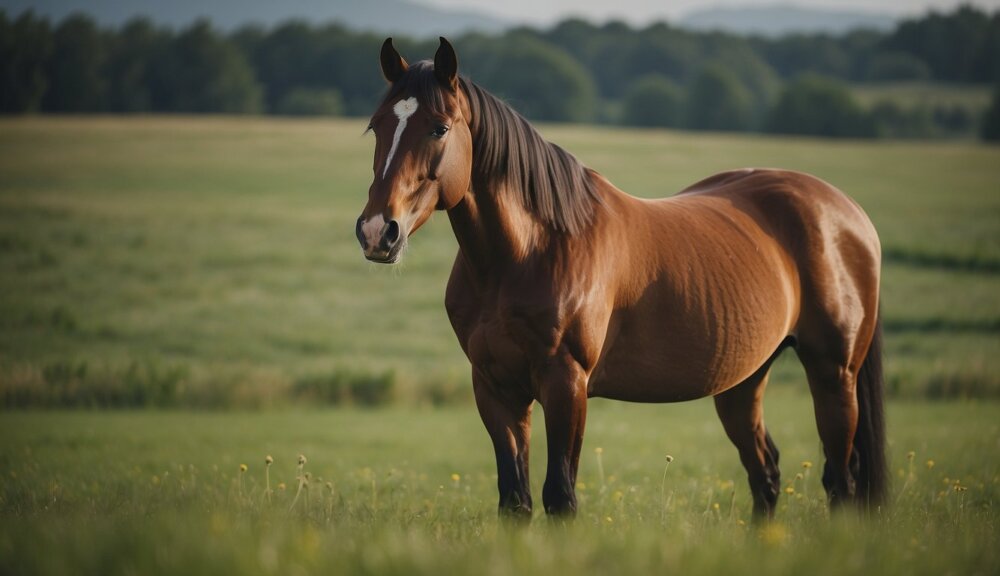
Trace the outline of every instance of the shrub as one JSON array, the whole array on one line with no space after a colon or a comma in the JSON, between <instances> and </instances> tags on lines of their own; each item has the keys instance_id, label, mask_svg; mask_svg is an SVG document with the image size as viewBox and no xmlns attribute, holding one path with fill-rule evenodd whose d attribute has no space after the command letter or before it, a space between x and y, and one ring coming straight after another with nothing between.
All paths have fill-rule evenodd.
<instances>
[{"instance_id":1,"label":"shrub","mask_svg":"<svg viewBox=\"0 0 1000 576\"><path fill-rule=\"evenodd\" d=\"M843 84L828 78L810 74L806 74L799 77L785 88L771 112L766 128L771 133L811 135L833 137L873 137L876 133L875 125L871 117L863 110Z\"/></svg>"},{"instance_id":2,"label":"shrub","mask_svg":"<svg viewBox=\"0 0 1000 576\"><path fill-rule=\"evenodd\" d=\"M994 90L991 104L984 117L981 129L981 135L984 140L994 142L1000 141L1000 84Z\"/></svg>"},{"instance_id":3,"label":"shrub","mask_svg":"<svg viewBox=\"0 0 1000 576\"><path fill-rule=\"evenodd\" d=\"M278 114L294 116L338 116L344 114L344 104L339 91L331 89L327 90L303 88L297 88L290 91L281 98L276 110Z\"/></svg>"},{"instance_id":4,"label":"shrub","mask_svg":"<svg viewBox=\"0 0 1000 576\"><path fill-rule=\"evenodd\" d=\"M903 52L885 52L874 55L868 64L866 74L868 81L919 81L929 79L931 74L929 67L920 59L910 54Z\"/></svg>"},{"instance_id":5,"label":"shrub","mask_svg":"<svg viewBox=\"0 0 1000 576\"><path fill-rule=\"evenodd\" d=\"M509 38L497 44L496 51L487 58L482 70L477 78L477 82L506 100L520 113L533 120L564 122L589 122L595 118L597 106L597 91L590 73L574 58L562 50L530 36Z\"/></svg>"},{"instance_id":6,"label":"shrub","mask_svg":"<svg viewBox=\"0 0 1000 576\"><path fill-rule=\"evenodd\" d=\"M737 76L727 68L718 64L711 64L702 70L688 91L685 123L688 127L699 130L748 130L752 122L752 102L749 92L740 82Z\"/></svg>"},{"instance_id":7,"label":"shrub","mask_svg":"<svg viewBox=\"0 0 1000 576\"><path fill-rule=\"evenodd\" d=\"M683 93L678 86L660 74L652 74L639 79L630 86L624 98L623 121L626 125L639 126L676 127L680 126L683 104Z\"/></svg>"},{"instance_id":8,"label":"shrub","mask_svg":"<svg viewBox=\"0 0 1000 576\"><path fill-rule=\"evenodd\" d=\"M896 103L891 101L881 101L872 108L870 115L878 136L892 138L924 138L933 136L935 130L934 123L928 111L924 108L918 108L907 110Z\"/></svg>"},{"instance_id":9,"label":"shrub","mask_svg":"<svg viewBox=\"0 0 1000 576\"><path fill-rule=\"evenodd\" d=\"M314 401L334 405L350 403L370 407L389 404L393 398L395 386L395 374L391 371L375 374L338 370L329 373L301 377L293 384L291 392L294 398L298 400Z\"/></svg>"}]
</instances>

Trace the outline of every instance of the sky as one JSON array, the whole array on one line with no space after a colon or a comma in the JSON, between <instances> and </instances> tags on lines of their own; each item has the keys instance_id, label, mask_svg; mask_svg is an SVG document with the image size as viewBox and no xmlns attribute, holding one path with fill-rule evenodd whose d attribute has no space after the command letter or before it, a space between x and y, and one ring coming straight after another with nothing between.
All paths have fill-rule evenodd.
<instances>
[{"instance_id":1,"label":"sky","mask_svg":"<svg viewBox=\"0 0 1000 576\"><path fill-rule=\"evenodd\" d=\"M580 16L592 21L602 22L613 19L625 20L631 24L644 25L656 20L671 20L697 9L714 6L737 6L791 4L808 7L880 12L903 16L923 14L933 8L939 11L949 11L961 4L970 4L993 11L1000 9L1000 0L778 0L410 0L419 3L450 8L469 8L504 17L513 21L539 25L551 24L570 16Z\"/></svg>"}]
</instances>

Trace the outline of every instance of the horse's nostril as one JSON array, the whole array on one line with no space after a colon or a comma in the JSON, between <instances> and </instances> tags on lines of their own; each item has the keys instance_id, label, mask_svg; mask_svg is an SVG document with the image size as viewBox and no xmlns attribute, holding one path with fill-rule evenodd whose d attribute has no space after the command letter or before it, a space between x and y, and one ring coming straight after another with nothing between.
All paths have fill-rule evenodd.
<instances>
[{"instance_id":1,"label":"horse's nostril","mask_svg":"<svg viewBox=\"0 0 1000 576\"><path fill-rule=\"evenodd\" d=\"M363 250L367 248L367 242L363 232L363 225L364 219L363 217L359 217L356 224L356 236L360 243Z\"/></svg>"},{"instance_id":2,"label":"horse's nostril","mask_svg":"<svg viewBox=\"0 0 1000 576\"><path fill-rule=\"evenodd\" d=\"M394 220L390 220L384 237L389 247L391 247L395 245L399 239L400 234L400 230L398 222Z\"/></svg>"}]
</instances>

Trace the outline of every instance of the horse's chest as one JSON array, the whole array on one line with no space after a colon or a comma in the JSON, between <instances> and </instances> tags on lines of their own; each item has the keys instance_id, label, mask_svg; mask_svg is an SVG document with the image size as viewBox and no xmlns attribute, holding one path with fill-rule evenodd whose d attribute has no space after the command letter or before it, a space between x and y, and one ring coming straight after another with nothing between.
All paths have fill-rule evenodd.
<instances>
[{"instance_id":1,"label":"horse's chest","mask_svg":"<svg viewBox=\"0 0 1000 576\"><path fill-rule=\"evenodd\" d=\"M544 348L534 322L526 319L520 308L500 304L494 299L483 299L476 302L468 302L463 313L455 310L453 316L456 332L470 361L477 370L497 383L526 383L530 378L531 357Z\"/></svg>"},{"instance_id":2,"label":"horse's chest","mask_svg":"<svg viewBox=\"0 0 1000 576\"><path fill-rule=\"evenodd\" d=\"M529 377L529 365L527 355L518 340L500 320L490 319L479 323L470 333L467 344L468 356L472 364L495 381L504 382L523 380Z\"/></svg>"}]
</instances>

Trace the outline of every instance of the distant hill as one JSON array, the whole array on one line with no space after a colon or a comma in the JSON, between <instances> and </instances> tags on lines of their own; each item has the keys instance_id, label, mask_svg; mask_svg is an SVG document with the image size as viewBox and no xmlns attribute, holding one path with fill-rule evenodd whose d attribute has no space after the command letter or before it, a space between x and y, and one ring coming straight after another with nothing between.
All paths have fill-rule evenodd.
<instances>
[{"instance_id":1,"label":"distant hill","mask_svg":"<svg viewBox=\"0 0 1000 576\"><path fill-rule=\"evenodd\" d=\"M822 33L837 34L860 28L872 29L885 31L893 28L898 20L893 16L885 13L829 9L817 9L777 4L768 6L724 7L711 7L690 12L677 22L682 27L697 30L716 30L742 34L756 34L774 37L795 33Z\"/></svg>"},{"instance_id":2,"label":"distant hill","mask_svg":"<svg viewBox=\"0 0 1000 576\"><path fill-rule=\"evenodd\" d=\"M37 0L0 0L0 8L6 11L9 17L16 16L29 9L58 21L73 13L79 12L87 14L103 25L117 26L137 16L145 16L157 24L181 28L200 18L207 18L217 27L230 30L249 23L269 26L292 19L300 19L315 24L337 21L353 29L419 37L456 34L467 31L498 32L511 24L494 16L470 10L448 10L431 7L404 0Z\"/></svg>"}]
</instances>

